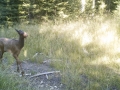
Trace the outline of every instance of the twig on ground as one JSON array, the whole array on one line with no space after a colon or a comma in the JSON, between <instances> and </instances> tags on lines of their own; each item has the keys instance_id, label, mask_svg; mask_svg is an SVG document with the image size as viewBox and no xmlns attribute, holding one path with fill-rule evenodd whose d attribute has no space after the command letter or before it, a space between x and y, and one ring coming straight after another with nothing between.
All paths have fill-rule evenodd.
<instances>
[{"instance_id":1,"label":"twig on ground","mask_svg":"<svg viewBox=\"0 0 120 90\"><path fill-rule=\"evenodd\" d=\"M49 63L53 61L53 62L57 61L61 61L63 60L55 59L49 59L42 62L45 63Z\"/></svg>"},{"instance_id":2,"label":"twig on ground","mask_svg":"<svg viewBox=\"0 0 120 90\"><path fill-rule=\"evenodd\" d=\"M46 75L54 73L60 73L60 71L50 71L52 72L48 72L40 73L36 74L30 77L31 78L37 77L42 75Z\"/></svg>"}]
</instances>

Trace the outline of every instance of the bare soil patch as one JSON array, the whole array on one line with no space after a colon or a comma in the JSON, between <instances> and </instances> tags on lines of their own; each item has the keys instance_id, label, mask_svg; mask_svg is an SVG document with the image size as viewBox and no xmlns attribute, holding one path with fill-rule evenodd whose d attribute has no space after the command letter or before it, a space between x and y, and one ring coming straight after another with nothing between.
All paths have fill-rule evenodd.
<instances>
[{"instance_id":1,"label":"bare soil patch","mask_svg":"<svg viewBox=\"0 0 120 90\"><path fill-rule=\"evenodd\" d=\"M64 90L64 87L66 87L62 84L61 80L61 76L60 72L58 73L50 73L48 72L52 72L56 71L55 69L50 66L50 65L45 63L39 64L40 63L31 62L27 60L22 62L22 67L25 72L25 74L26 74L23 78L28 81L28 86L34 90ZM11 71L11 72L15 72L16 70L16 64L14 64L10 67ZM38 74L39 73L48 73L48 74L39 75L34 77L34 75Z\"/></svg>"}]
</instances>

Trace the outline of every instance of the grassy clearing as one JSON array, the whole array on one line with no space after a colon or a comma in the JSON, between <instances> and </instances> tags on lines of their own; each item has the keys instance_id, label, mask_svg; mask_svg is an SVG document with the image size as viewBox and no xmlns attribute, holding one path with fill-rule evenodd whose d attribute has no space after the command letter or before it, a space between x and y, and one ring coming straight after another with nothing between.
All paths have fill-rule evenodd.
<instances>
[{"instance_id":1,"label":"grassy clearing","mask_svg":"<svg viewBox=\"0 0 120 90\"><path fill-rule=\"evenodd\" d=\"M3 68L0 68L0 90L31 90L31 89L28 84L27 81L26 81L22 78L20 78L20 77L9 72L9 74L7 69L7 67L4 71ZM0 65L0 67L4 67L2 66Z\"/></svg>"},{"instance_id":2,"label":"grassy clearing","mask_svg":"<svg viewBox=\"0 0 120 90\"><path fill-rule=\"evenodd\" d=\"M24 48L21 53L20 58L21 60L28 59L28 57L31 61L40 62L44 60L49 59L53 60L51 66L55 67L57 69L61 70L62 74L62 82L66 85L66 89L69 90L110 90L115 89L119 90L120 88L120 78L119 80L120 70L120 49L119 42L120 44L119 34L120 34L119 30L120 22L114 18L112 16L112 18L96 16L92 19L81 19L74 21L70 21L66 22L59 20L55 22L45 22L41 24L29 25L17 25L11 28L6 32L3 30L1 30L1 36L14 37L12 38L17 37L17 35L13 28L21 29L26 31L29 35L25 42L26 43ZM32 58L33 56L36 52L43 53L36 57L37 58Z\"/></svg>"}]
</instances>

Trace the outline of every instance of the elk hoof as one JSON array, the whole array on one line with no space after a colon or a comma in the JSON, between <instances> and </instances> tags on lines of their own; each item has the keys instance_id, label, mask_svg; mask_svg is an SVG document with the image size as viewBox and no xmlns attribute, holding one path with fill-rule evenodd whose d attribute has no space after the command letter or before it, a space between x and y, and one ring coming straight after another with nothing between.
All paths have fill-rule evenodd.
<instances>
[{"instance_id":1,"label":"elk hoof","mask_svg":"<svg viewBox=\"0 0 120 90\"><path fill-rule=\"evenodd\" d=\"M17 68L17 72L20 72L19 68Z\"/></svg>"},{"instance_id":2,"label":"elk hoof","mask_svg":"<svg viewBox=\"0 0 120 90\"><path fill-rule=\"evenodd\" d=\"M24 76L25 72L23 71L22 70L21 75Z\"/></svg>"}]
</instances>

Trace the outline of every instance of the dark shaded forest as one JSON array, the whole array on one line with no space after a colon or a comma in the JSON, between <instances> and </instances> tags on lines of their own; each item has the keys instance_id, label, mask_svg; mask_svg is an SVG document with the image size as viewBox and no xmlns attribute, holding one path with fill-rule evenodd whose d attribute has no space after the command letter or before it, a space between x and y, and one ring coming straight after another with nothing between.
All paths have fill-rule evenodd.
<instances>
[{"instance_id":1,"label":"dark shaded forest","mask_svg":"<svg viewBox=\"0 0 120 90\"><path fill-rule=\"evenodd\" d=\"M86 15L92 16L96 14L101 14L112 13L116 10L118 10L119 12L120 2L119 0L16 0L0 0L0 25L6 25L8 26L16 24L16 22L18 23L22 22L22 23L24 22L28 24L29 23L31 23L31 21L40 22L46 20L53 20L57 17L64 18L73 18Z\"/></svg>"}]
</instances>

